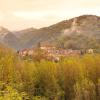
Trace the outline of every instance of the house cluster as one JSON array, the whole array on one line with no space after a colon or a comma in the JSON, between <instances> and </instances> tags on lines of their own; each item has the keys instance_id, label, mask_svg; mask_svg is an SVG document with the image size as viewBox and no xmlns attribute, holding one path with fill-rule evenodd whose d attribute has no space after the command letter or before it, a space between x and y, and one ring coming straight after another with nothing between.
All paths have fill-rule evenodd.
<instances>
[{"instance_id":1,"label":"house cluster","mask_svg":"<svg viewBox=\"0 0 100 100\"><path fill-rule=\"evenodd\" d=\"M57 49L54 45L50 44L46 45L45 44L41 44L40 47L40 49L46 51L48 55L50 55L54 56L52 55L57 56L66 56L73 55L77 55L81 54L80 50L76 50L68 49Z\"/></svg>"},{"instance_id":2,"label":"house cluster","mask_svg":"<svg viewBox=\"0 0 100 100\"><path fill-rule=\"evenodd\" d=\"M35 53L34 50L35 49L25 49L21 50L17 51L17 52L20 57L31 56Z\"/></svg>"},{"instance_id":3,"label":"house cluster","mask_svg":"<svg viewBox=\"0 0 100 100\"><path fill-rule=\"evenodd\" d=\"M60 57L74 56L78 55L82 55L86 53L91 53L92 54L93 53L93 49L89 49L84 51L85 50L79 50L65 49L57 49L54 45L47 43L40 43L39 45L39 49L42 50L46 58L46 59L50 60L54 60L59 61ZM37 49L36 48L32 48L30 49L26 49L18 51L19 56L23 57L28 56L34 56L36 52Z\"/></svg>"}]
</instances>

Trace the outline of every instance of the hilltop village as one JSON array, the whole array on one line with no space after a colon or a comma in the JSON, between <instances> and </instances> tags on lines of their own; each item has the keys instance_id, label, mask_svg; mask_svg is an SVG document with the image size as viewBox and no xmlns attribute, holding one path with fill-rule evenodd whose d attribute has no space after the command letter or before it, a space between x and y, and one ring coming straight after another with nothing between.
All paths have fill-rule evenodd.
<instances>
[{"instance_id":1,"label":"hilltop village","mask_svg":"<svg viewBox=\"0 0 100 100\"><path fill-rule=\"evenodd\" d=\"M83 55L87 53L92 54L94 53L93 49L89 48L91 49L85 50L79 50L65 49L59 49L57 48L53 45L49 43L39 43L39 46L36 48L26 49L20 50L18 51L18 55L22 58L27 57L31 57L31 58L36 56L37 56L37 55L42 57L40 58L46 59L52 61L59 61L61 57L76 56Z\"/></svg>"}]
</instances>

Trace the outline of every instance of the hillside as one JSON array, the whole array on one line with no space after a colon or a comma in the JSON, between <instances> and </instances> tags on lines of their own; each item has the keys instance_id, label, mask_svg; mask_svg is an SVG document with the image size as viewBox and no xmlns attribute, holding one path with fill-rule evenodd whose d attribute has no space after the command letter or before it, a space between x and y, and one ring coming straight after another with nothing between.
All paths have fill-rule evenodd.
<instances>
[{"instance_id":1,"label":"hillside","mask_svg":"<svg viewBox=\"0 0 100 100\"><path fill-rule=\"evenodd\" d=\"M7 29L3 27L0 27L0 43L1 43L11 48L15 49L19 49L21 44L20 41L21 40L17 38L12 32Z\"/></svg>"},{"instance_id":2,"label":"hillside","mask_svg":"<svg viewBox=\"0 0 100 100\"><path fill-rule=\"evenodd\" d=\"M25 35L22 35L21 35L20 39L24 41L27 40L26 45L25 43L25 47L27 47L36 46L37 44L37 43L45 41L49 41L55 43L58 47L71 48L75 49L76 48L80 49L81 48L100 48L100 17L92 15L85 15L81 16L60 22L54 25L47 27L46 27L36 30L31 29L28 31L29 30L23 31L20 32ZM31 32L29 31L31 30Z\"/></svg>"},{"instance_id":3,"label":"hillside","mask_svg":"<svg viewBox=\"0 0 100 100\"><path fill-rule=\"evenodd\" d=\"M84 15L82 16L77 17L67 20L65 20L61 22L55 24L48 27L41 28L39 29L29 28L24 30L13 32L7 32L7 33L4 37L2 41L6 44L13 48L17 49L30 48L36 46L39 42L43 42L47 41L51 43L51 42L55 44L57 47L66 48L79 49L92 48L100 50L100 18L99 16L91 15ZM2 37L0 34L0 38ZM1 35L1 30L0 33Z\"/></svg>"}]
</instances>

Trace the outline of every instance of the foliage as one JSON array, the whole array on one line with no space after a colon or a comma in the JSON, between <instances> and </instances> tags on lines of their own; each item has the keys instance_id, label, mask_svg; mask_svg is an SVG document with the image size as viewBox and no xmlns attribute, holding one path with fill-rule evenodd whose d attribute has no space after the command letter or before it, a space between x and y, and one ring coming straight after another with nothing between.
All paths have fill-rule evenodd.
<instances>
[{"instance_id":1,"label":"foliage","mask_svg":"<svg viewBox=\"0 0 100 100\"><path fill-rule=\"evenodd\" d=\"M4 49L0 49L0 100L100 100L100 55L95 54L91 55L86 55L78 57L70 57L64 58L60 61L56 63L51 61L44 60L42 59L38 61L39 60L28 60L28 58L24 60L18 57L17 54L16 54L11 51Z\"/></svg>"}]
</instances>

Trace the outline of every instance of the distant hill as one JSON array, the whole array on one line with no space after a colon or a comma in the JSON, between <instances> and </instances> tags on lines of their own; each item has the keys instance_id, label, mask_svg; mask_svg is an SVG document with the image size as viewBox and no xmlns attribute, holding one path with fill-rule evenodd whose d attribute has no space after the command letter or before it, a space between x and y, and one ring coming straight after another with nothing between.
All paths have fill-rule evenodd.
<instances>
[{"instance_id":1,"label":"distant hill","mask_svg":"<svg viewBox=\"0 0 100 100\"><path fill-rule=\"evenodd\" d=\"M57 47L64 48L80 49L93 48L100 50L100 16L90 15L85 15L77 17L67 20L65 20L56 24L52 25L51 26L38 29L31 28L19 31L18 31L15 33L13 35L11 40L15 42L12 42L16 44L17 45L12 46L14 45L10 46L12 47L16 46L18 50L18 48L28 48L36 46L40 42L47 42L54 43ZM8 39L10 37L7 37L7 41ZM12 39L16 37L16 39ZM18 45L19 42L20 45Z\"/></svg>"},{"instance_id":2,"label":"distant hill","mask_svg":"<svg viewBox=\"0 0 100 100\"><path fill-rule=\"evenodd\" d=\"M20 48L20 44L21 44L19 39L10 31L7 29L3 27L0 27L0 43L1 43L11 48L15 49L19 49Z\"/></svg>"},{"instance_id":3,"label":"distant hill","mask_svg":"<svg viewBox=\"0 0 100 100\"><path fill-rule=\"evenodd\" d=\"M34 28L29 28L27 29L15 32L13 33L17 36L15 37L18 37L23 45L22 44L22 48L25 47L26 49L27 45L27 42L28 44L29 40L33 39L34 32L38 30Z\"/></svg>"}]
</instances>

